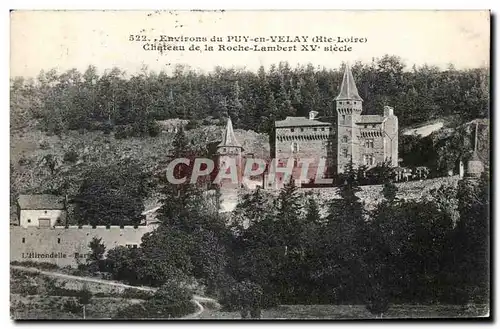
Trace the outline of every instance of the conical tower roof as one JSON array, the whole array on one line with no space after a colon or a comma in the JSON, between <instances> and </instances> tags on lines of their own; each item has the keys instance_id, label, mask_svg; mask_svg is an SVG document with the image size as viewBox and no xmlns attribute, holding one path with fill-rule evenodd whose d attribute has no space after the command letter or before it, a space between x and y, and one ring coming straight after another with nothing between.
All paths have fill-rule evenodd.
<instances>
[{"instance_id":1,"label":"conical tower roof","mask_svg":"<svg viewBox=\"0 0 500 329\"><path fill-rule=\"evenodd\" d=\"M362 99L359 95L350 67L348 64L346 64L342 82L340 92L339 94L336 98L336 100L353 100L362 101Z\"/></svg>"},{"instance_id":2,"label":"conical tower roof","mask_svg":"<svg viewBox=\"0 0 500 329\"><path fill-rule=\"evenodd\" d=\"M233 128L231 118L228 118L225 130L223 136L222 135L222 140L218 147L243 147L238 142L235 137Z\"/></svg>"}]
</instances>

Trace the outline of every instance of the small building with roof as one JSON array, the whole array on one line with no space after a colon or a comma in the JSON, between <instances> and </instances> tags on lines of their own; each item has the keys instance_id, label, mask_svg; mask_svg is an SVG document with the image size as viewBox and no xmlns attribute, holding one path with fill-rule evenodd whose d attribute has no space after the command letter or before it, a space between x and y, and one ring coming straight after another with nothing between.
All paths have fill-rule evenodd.
<instances>
[{"instance_id":1,"label":"small building with roof","mask_svg":"<svg viewBox=\"0 0 500 329\"><path fill-rule=\"evenodd\" d=\"M48 194L33 194L31 195L20 195L17 202L18 210L18 225L22 227L31 227L50 228L56 226L66 225L67 214L65 197Z\"/></svg>"}]
</instances>

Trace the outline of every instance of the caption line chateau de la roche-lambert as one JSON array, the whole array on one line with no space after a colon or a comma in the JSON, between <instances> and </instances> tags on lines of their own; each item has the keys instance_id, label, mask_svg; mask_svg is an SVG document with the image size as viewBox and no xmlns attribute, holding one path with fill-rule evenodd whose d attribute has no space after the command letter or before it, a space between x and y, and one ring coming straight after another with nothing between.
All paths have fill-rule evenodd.
<instances>
[{"instance_id":1,"label":"caption line chateau de la roche-lambert","mask_svg":"<svg viewBox=\"0 0 500 329\"><path fill-rule=\"evenodd\" d=\"M318 117L318 112L311 111L308 117L288 117L284 120L275 122L274 153L275 167L288 166L288 159L294 159L294 168L291 174L297 185L304 187L315 180L319 171L324 171L323 166L340 174L351 160L354 167L362 165L372 168L379 164L389 162L391 166L398 167L398 120L392 107L384 106L382 115L362 115L363 100L359 95L350 67L346 66L339 94L335 99L337 114L337 127L327 118ZM20 195L18 202L18 225L11 227L11 261L29 261L50 262L62 266L75 266L86 257L89 252L88 244L95 237L100 238L108 250L120 245L134 248L140 245L142 236L154 230L158 224L152 215L159 207L144 212L146 220L140 226L65 226L67 214L64 201L53 195ZM223 199L238 195L234 191L245 185L246 178L241 177L242 167L246 156L240 143L236 140L230 118L217 148L217 164L219 168L230 159L238 165L238 183L233 189L227 186L221 189ZM267 181L265 172L257 185L266 188L278 188L285 182L276 174L272 181ZM297 164L301 159L313 159L306 176ZM322 177L329 176L326 169Z\"/></svg>"}]
</instances>

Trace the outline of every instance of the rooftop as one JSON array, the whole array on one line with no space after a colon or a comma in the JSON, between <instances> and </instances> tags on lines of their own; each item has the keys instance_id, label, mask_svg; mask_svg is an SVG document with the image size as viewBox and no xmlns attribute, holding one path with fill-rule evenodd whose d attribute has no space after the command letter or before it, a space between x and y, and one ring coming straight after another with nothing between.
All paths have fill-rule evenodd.
<instances>
[{"instance_id":1,"label":"rooftop","mask_svg":"<svg viewBox=\"0 0 500 329\"><path fill-rule=\"evenodd\" d=\"M20 195L18 199L18 204L21 209L34 210L60 210L65 209L64 197L48 194L36 194L34 195Z\"/></svg>"},{"instance_id":2,"label":"rooftop","mask_svg":"<svg viewBox=\"0 0 500 329\"><path fill-rule=\"evenodd\" d=\"M319 121L319 120L312 119L312 120L305 117L286 117L286 119L285 120L277 121L275 123L275 127L290 127L311 126L329 126L332 124L331 123Z\"/></svg>"},{"instance_id":3,"label":"rooftop","mask_svg":"<svg viewBox=\"0 0 500 329\"><path fill-rule=\"evenodd\" d=\"M224 147L222 146L231 147L242 147L241 145L236 139L233 128L231 118L228 118L226 127L223 135L222 140L219 144L218 147Z\"/></svg>"},{"instance_id":4,"label":"rooftop","mask_svg":"<svg viewBox=\"0 0 500 329\"><path fill-rule=\"evenodd\" d=\"M359 96L357 88L349 65L346 65L341 86L339 95L337 96L336 100L355 100L362 101L362 98Z\"/></svg>"}]
</instances>

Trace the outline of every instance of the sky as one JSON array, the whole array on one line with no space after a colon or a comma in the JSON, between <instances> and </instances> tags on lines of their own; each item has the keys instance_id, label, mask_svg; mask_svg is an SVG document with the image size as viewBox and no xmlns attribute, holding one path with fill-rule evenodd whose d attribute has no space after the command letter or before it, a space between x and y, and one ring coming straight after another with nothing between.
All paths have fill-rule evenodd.
<instances>
[{"instance_id":1,"label":"sky","mask_svg":"<svg viewBox=\"0 0 500 329\"><path fill-rule=\"evenodd\" d=\"M260 65L268 67L281 61L287 61L292 65L312 63L316 67L337 68L344 62L362 61L366 63L385 54L400 56L408 66L428 64L444 68L451 64L459 68L489 67L490 27L490 13L486 11L318 11L215 11L201 12L179 11L12 11L11 16L11 76L35 77L40 71L54 68L61 72L73 68L83 71L90 65L96 66L99 72L117 67L131 74L137 73L145 66L154 71L171 71L175 64L185 64L202 71L211 71L216 66L245 68L256 71ZM268 39L275 36L308 37L308 42L278 43L282 46L297 46L297 51L277 52L217 51L219 44L232 47L239 44L226 42L229 36L262 37ZM205 44L214 46L215 51L147 51L142 47L161 39L161 35L176 37L223 37L224 43L196 42L203 50ZM334 42L312 43L311 39L316 36L366 39L363 43L350 43L352 52L338 52L324 51L324 46L347 45ZM301 51L301 45L320 45L319 51ZM139 35L148 41L129 41L130 35ZM258 42L239 43L252 46ZM181 45L168 41L168 45ZM276 45L269 42L259 45Z\"/></svg>"}]
</instances>

